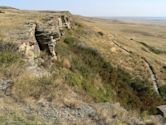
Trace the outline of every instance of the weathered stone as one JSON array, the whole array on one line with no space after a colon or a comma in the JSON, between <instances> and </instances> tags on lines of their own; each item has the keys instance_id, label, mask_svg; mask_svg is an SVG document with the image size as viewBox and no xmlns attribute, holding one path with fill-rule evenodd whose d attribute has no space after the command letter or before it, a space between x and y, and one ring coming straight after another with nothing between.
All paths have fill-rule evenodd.
<instances>
[{"instance_id":1,"label":"weathered stone","mask_svg":"<svg viewBox=\"0 0 166 125\"><path fill-rule=\"evenodd\" d=\"M11 95L10 90L13 84L13 81L9 79L0 79L0 91L3 91L5 95L10 95L10 93Z\"/></svg>"},{"instance_id":2,"label":"weathered stone","mask_svg":"<svg viewBox=\"0 0 166 125\"><path fill-rule=\"evenodd\" d=\"M35 32L36 40L37 40L41 51L45 51L54 57L55 55L56 57L55 49L56 41L60 39L59 29L58 31L58 29L53 31L50 30L49 32L49 28L44 29L44 26L41 25L41 26L38 25Z\"/></svg>"},{"instance_id":3,"label":"weathered stone","mask_svg":"<svg viewBox=\"0 0 166 125\"><path fill-rule=\"evenodd\" d=\"M52 56L56 56L55 50L56 40L56 38L55 40L53 36L50 36L50 42L48 43L48 47L50 52Z\"/></svg>"},{"instance_id":4,"label":"weathered stone","mask_svg":"<svg viewBox=\"0 0 166 125\"><path fill-rule=\"evenodd\" d=\"M39 57L40 53L40 50L37 42L35 36L35 31L36 25L35 23L27 22L26 25L27 26L29 30L27 31L28 33L28 39L26 40L22 40L20 41L19 50L21 52L25 55L25 57L29 59L33 59Z\"/></svg>"},{"instance_id":5,"label":"weathered stone","mask_svg":"<svg viewBox=\"0 0 166 125\"><path fill-rule=\"evenodd\" d=\"M59 19L59 27L70 29L71 29L71 24L68 17L64 15L62 15Z\"/></svg>"},{"instance_id":6,"label":"weathered stone","mask_svg":"<svg viewBox=\"0 0 166 125\"><path fill-rule=\"evenodd\" d=\"M150 116L150 119L156 123L158 125L166 125L166 118L164 118L160 115L153 115L155 116Z\"/></svg>"},{"instance_id":7,"label":"weathered stone","mask_svg":"<svg viewBox=\"0 0 166 125\"><path fill-rule=\"evenodd\" d=\"M164 117L165 119L166 117L166 105L162 105L157 107L158 113Z\"/></svg>"},{"instance_id":8,"label":"weathered stone","mask_svg":"<svg viewBox=\"0 0 166 125\"><path fill-rule=\"evenodd\" d=\"M155 123L151 120L146 120L145 123L145 125L155 125Z\"/></svg>"},{"instance_id":9,"label":"weathered stone","mask_svg":"<svg viewBox=\"0 0 166 125\"><path fill-rule=\"evenodd\" d=\"M54 17L52 16L47 16L42 19L44 21L49 21L53 20Z\"/></svg>"}]
</instances>

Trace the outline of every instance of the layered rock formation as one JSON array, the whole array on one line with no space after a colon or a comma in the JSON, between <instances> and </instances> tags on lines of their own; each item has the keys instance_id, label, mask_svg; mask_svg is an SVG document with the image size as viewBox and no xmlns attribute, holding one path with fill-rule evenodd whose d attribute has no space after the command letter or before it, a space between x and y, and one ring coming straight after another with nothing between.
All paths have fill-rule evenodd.
<instances>
[{"instance_id":1,"label":"layered rock formation","mask_svg":"<svg viewBox=\"0 0 166 125\"><path fill-rule=\"evenodd\" d=\"M28 25L30 28L30 36L32 40L33 41L29 41L23 42L21 46L20 47L20 51L24 52L24 53L27 57L32 56L30 57L34 58L39 55L40 55L38 50L43 51L47 52L50 55L56 60L57 59L55 50L55 46L57 42L58 41L59 41L64 34L64 28L71 29L71 24L68 17L65 15L60 15L62 16L54 17L46 17L41 20L41 21L33 23L29 23Z\"/></svg>"}]
</instances>

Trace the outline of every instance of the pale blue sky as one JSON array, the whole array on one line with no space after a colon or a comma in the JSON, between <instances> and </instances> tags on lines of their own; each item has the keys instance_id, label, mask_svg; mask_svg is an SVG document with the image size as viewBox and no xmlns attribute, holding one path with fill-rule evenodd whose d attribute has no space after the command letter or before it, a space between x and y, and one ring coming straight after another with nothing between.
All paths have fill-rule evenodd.
<instances>
[{"instance_id":1,"label":"pale blue sky","mask_svg":"<svg viewBox=\"0 0 166 125\"><path fill-rule=\"evenodd\" d=\"M139 16L162 17L166 17L166 0L0 0L0 6L11 6L22 9L27 9L52 10L68 10L75 14L78 14L88 16Z\"/></svg>"}]
</instances>

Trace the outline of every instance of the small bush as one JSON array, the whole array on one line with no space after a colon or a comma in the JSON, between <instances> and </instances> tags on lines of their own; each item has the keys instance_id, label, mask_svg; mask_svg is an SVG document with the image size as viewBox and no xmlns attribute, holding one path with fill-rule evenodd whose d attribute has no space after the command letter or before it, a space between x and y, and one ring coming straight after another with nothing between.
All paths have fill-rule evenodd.
<instances>
[{"instance_id":1,"label":"small bush","mask_svg":"<svg viewBox=\"0 0 166 125\"><path fill-rule=\"evenodd\" d=\"M166 65L165 66L164 64L163 69L166 70Z\"/></svg>"},{"instance_id":2,"label":"small bush","mask_svg":"<svg viewBox=\"0 0 166 125\"><path fill-rule=\"evenodd\" d=\"M65 38L64 42L67 44L72 45L73 45L76 39L73 37L69 37Z\"/></svg>"},{"instance_id":3,"label":"small bush","mask_svg":"<svg viewBox=\"0 0 166 125\"><path fill-rule=\"evenodd\" d=\"M83 27L82 24L81 24L77 22L75 22L75 26L79 27L77 28L82 28Z\"/></svg>"},{"instance_id":4,"label":"small bush","mask_svg":"<svg viewBox=\"0 0 166 125\"><path fill-rule=\"evenodd\" d=\"M69 73L68 73L66 77L67 83L71 86L81 86L82 80L82 79L79 74L76 74L71 72Z\"/></svg>"},{"instance_id":5,"label":"small bush","mask_svg":"<svg viewBox=\"0 0 166 125\"><path fill-rule=\"evenodd\" d=\"M161 95L165 100L166 98L166 85L162 86L159 88L159 91Z\"/></svg>"},{"instance_id":6,"label":"small bush","mask_svg":"<svg viewBox=\"0 0 166 125\"><path fill-rule=\"evenodd\" d=\"M98 32L97 33L101 36L105 35L104 34L104 33L100 31Z\"/></svg>"},{"instance_id":7,"label":"small bush","mask_svg":"<svg viewBox=\"0 0 166 125\"><path fill-rule=\"evenodd\" d=\"M4 13L4 12L0 10L0 13Z\"/></svg>"},{"instance_id":8,"label":"small bush","mask_svg":"<svg viewBox=\"0 0 166 125\"><path fill-rule=\"evenodd\" d=\"M146 84L146 82L139 79L134 79L130 84L131 88L138 93L142 93L141 94L148 92L146 91L150 91L148 89L151 87L147 85L148 81Z\"/></svg>"}]
</instances>

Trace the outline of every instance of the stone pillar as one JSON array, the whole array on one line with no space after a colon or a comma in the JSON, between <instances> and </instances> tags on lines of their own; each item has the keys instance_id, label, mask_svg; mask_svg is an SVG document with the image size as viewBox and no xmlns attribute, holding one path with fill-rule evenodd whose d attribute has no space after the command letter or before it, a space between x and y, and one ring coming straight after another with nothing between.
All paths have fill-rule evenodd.
<instances>
[{"instance_id":1,"label":"stone pillar","mask_svg":"<svg viewBox=\"0 0 166 125\"><path fill-rule=\"evenodd\" d=\"M50 36L50 40L48 44L48 48L50 53L55 60L57 60L57 56L55 52L56 39L53 38L53 36Z\"/></svg>"},{"instance_id":2,"label":"stone pillar","mask_svg":"<svg viewBox=\"0 0 166 125\"><path fill-rule=\"evenodd\" d=\"M61 18L59 16L58 21L58 26L60 34L60 36L64 36L63 23Z\"/></svg>"},{"instance_id":3,"label":"stone pillar","mask_svg":"<svg viewBox=\"0 0 166 125\"><path fill-rule=\"evenodd\" d=\"M35 33L36 27L37 26L35 23L31 24L31 27L29 32L30 34L30 39L31 37L29 45L30 45L32 49L31 52L32 50L34 54L34 58L36 58L40 56L40 50L39 46L35 37Z\"/></svg>"},{"instance_id":4,"label":"stone pillar","mask_svg":"<svg viewBox=\"0 0 166 125\"><path fill-rule=\"evenodd\" d=\"M64 17L65 23L66 28L71 29L71 25L69 20L68 17Z\"/></svg>"},{"instance_id":5,"label":"stone pillar","mask_svg":"<svg viewBox=\"0 0 166 125\"><path fill-rule=\"evenodd\" d=\"M59 28L62 28L63 30L63 25L62 20L59 16L58 20L58 24Z\"/></svg>"}]
</instances>

